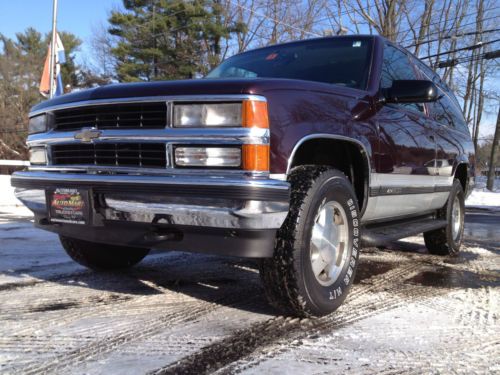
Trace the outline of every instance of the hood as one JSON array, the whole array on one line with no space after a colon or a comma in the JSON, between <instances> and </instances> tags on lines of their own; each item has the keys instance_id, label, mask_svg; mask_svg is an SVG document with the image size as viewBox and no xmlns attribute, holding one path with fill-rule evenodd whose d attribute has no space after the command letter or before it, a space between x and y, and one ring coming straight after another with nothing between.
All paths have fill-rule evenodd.
<instances>
[{"instance_id":1,"label":"hood","mask_svg":"<svg viewBox=\"0 0 500 375\"><path fill-rule=\"evenodd\" d=\"M166 96L195 95L253 94L261 95L270 90L300 90L329 92L346 96L361 96L366 93L359 90L317 82L283 79L254 78L256 79L198 79L171 81L163 81L113 84L63 95L40 103L32 108L31 111L39 111L53 106L83 101L88 101L105 99L120 98Z\"/></svg>"}]
</instances>

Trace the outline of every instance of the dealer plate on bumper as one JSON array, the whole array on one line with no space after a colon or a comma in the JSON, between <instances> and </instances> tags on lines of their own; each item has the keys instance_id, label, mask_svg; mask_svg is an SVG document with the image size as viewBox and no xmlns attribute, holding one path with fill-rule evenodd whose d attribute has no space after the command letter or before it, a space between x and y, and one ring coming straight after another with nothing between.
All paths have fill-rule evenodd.
<instances>
[{"instance_id":1,"label":"dealer plate on bumper","mask_svg":"<svg viewBox=\"0 0 500 375\"><path fill-rule=\"evenodd\" d=\"M51 222L60 223L64 223L85 225L89 222L90 212L90 202L88 190L84 190L75 188L55 188L47 191L48 213Z\"/></svg>"}]
</instances>

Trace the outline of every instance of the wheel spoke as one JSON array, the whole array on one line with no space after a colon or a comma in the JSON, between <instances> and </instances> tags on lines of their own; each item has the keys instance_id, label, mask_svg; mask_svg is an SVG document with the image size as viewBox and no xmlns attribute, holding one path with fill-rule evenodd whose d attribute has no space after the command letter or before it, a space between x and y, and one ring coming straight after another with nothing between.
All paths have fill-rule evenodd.
<instances>
[{"instance_id":1,"label":"wheel spoke","mask_svg":"<svg viewBox=\"0 0 500 375\"><path fill-rule=\"evenodd\" d=\"M318 277L325 269L328 265L328 263L324 261L320 254L317 254L312 261L312 265L313 273Z\"/></svg>"},{"instance_id":2,"label":"wheel spoke","mask_svg":"<svg viewBox=\"0 0 500 375\"><path fill-rule=\"evenodd\" d=\"M345 244L346 243L342 242L338 244L336 256L335 263L335 264L338 268L339 267L343 265L344 258Z\"/></svg>"},{"instance_id":3,"label":"wheel spoke","mask_svg":"<svg viewBox=\"0 0 500 375\"><path fill-rule=\"evenodd\" d=\"M330 239L324 236L324 231L323 227L317 224L313 228L311 242L316 248L320 254L323 253L323 257L326 261L327 258L335 258L337 250L337 244L331 242ZM326 256L323 252L331 252L330 256Z\"/></svg>"},{"instance_id":4,"label":"wheel spoke","mask_svg":"<svg viewBox=\"0 0 500 375\"><path fill-rule=\"evenodd\" d=\"M322 246L322 244L325 239L323 236L324 231L322 226L318 224L317 224L313 226L313 227L311 239L312 243L314 243L319 250Z\"/></svg>"},{"instance_id":5,"label":"wheel spoke","mask_svg":"<svg viewBox=\"0 0 500 375\"><path fill-rule=\"evenodd\" d=\"M323 211L325 211L324 226L324 237L328 239L330 241L333 233L331 233L335 230L334 219L334 210L331 208L327 208Z\"/></svg>"}]
</instances>

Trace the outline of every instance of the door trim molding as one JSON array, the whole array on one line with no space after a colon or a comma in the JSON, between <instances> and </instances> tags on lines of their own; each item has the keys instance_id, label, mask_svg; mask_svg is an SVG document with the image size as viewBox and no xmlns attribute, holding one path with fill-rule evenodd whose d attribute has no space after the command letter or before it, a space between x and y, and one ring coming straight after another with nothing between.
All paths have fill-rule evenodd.
<instances>
[{"instance_id":1,"label":"door trim molding","mask_svg":"<svg viewBox=\"0 0 500 375\"><path fill-rule=\"evenodd\" d=\"M386 186L370 187L370 197L397 195L423 194L430 193L443 192L447 192L451 191L451 186L437 185L432 186L421 186L417 187L413 186Z\"/></svg>"}]
</instances>

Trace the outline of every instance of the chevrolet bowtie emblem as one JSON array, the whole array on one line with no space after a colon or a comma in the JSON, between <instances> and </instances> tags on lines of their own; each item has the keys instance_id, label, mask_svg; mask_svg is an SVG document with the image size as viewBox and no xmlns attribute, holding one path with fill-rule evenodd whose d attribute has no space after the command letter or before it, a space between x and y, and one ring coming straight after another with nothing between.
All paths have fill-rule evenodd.
<instances>
[{"instance_id":1,"label":"chevrolet bowtie emblem","mask_svg":"<svg viewBox=\"0 0 500 375\"><path fill-rule=\"evenodd\" d=\"M83 129L82 131L75 134L74 138L82 141L83 142L92 142L92 140L99 138L102 132L96 129L88 128L90 129Z\"/></svg>"}]
</instances>

